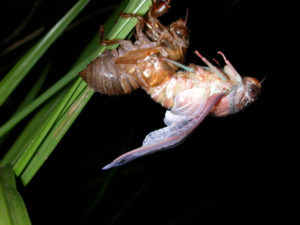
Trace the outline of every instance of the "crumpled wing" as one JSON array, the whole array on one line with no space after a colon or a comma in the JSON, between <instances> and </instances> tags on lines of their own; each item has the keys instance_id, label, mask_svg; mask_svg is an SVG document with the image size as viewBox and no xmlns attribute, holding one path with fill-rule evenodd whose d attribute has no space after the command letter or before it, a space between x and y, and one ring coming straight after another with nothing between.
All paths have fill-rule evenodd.
<instances>
[{"instance_id":1,"label":"crumpled wing","mask_svg":"<svg viewBox=\"0 0 300 225\"><path fill-rule=\"evenodd\" d=\"M216 103L224 94L215 94L209 97L206 96L207 93L202 93L202 95L194 97L196 102L191 102L188 106L184 105L182 97L188 97L188 92L184 93L183 91L182 96L178 95L175 100L175 106L171 111L167 111L164 121L167 126L161 129L152 132L147 135L144 141L142 146L136 149L126 153L120 156L113 161L109 164L102 168L104 170L122 165L131 161L135 159L146 155L151 154L157 151L169 149L182 142L202 121L209 113L212 108ZM200 90L193 90L199 94ZM189 94L194 94L193 91Z\"/></svg>"},{"instance_id":2,"label":"crumpled wing","mask_svg":"<svg viewBox=\"0 0 300 225\"><path fill-rule=\"evenodd\" d=\"M173 123L190 120L196 117L203 109L208 98L210 93L207 89L193 88L184 91L176 95L174 103L174 107L170 110L166 111L164 122L167 126L171 125Z\"/></svg>"}]
</instances>

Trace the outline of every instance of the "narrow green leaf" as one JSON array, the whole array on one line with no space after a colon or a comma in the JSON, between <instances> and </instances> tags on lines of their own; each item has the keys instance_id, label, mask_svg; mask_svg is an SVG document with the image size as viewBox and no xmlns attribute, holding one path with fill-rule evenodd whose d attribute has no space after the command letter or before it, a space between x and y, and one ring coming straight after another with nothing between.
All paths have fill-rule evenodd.
<instances>
[{"instance_id":1,"label":"narrow green leaf","mask_svg":"<svg viewBox=\"0 0 300 225\"><path fill-rule=\"evenodd\" d=\"M26 95L24 99L17 109L13 115L17 114L20 111L33 101L34 97L35 98L42 87L43 84L50 69L51 64L51 60L50 63L48 63L35 83L28 93ZM0 146L6 139L7 136L8 138L8 133L4 133L6 134L0 138ZM1 166L1 161L0 164Z\"/></svg>"},{"instance_id":2,"label":"narrow green leaf","mask_svg":"<svg viewBox=\"0 0 300 225\"><path fill-rule=\"evenodd\" d=\"M37 152L29 163L26 167L24 171L21 175L21 179L22 183L26 186L30 181L45 161L50 155L64 135L77 117L93 94L94 92L90 88L86 87L81 91L79 98L78 95L76 99L70 106L63 114L45 138L43 142L39 148ZM78 90L82 89L78 86Z\"/></svg>"},{"instance_id":3,"label":"narrow green leaf","mask_svg":"<svg viewBox=\"0 0 300 225\"><path fill-rule=\"evenodd\" d=\"M25 107L21 110L4 124L0 127L0 137L1 137L6 133L9 131L23 119L32 112L38 107L54 95L60 90L73 80L74 80L77 75L79 71L84 70L85 66L91 60L87 60L77 65L71 70L61 79L54 85L37 98L30 103L29 105Z\"/></svg>"},{"instance_id":4,"label":"narrow green leaf","mask_svg":"<svg viewBox=\"0 0 300 225\"><path fill-rule=\"evenodd\" d=\"M49 61L43 70L38 77L36 81L32 87L26 95L24 99L20 105L18 107L16 111L16 113L17 113L24 108L34 100L38 94L42 87L50 70L51 66L51 61Z\"/></svg>"},{"instance_id":5,"label":"narrow green leaf","mask_svg":"<svg viewBox=\"0 0 300 225\"><path fill-rule=\"evenodd\" d=\"M33 47L26 53L0 82L0 107L10 95L31 69L39 59L46 51L56 39L60 36L63 31L85 6L90 0L79 0L74 6L44 37Z\"/></svg>"},{"instance_id":6,"label":"narrow green leaf","mask_svg":"<svg viewBox=\"0 0 300 225\"><path fill-rule=\"evenodd\" d=\"M20 175L20 174L27 165L31 158L38 148L48 133L59 116L63 110L65 105L66 105L71 97L72 97L73 93L72 91L76 90L77 86L81 83L77 82L76 82L75 83L67 93L55 108L53 111L46 120L42 123L40 127L40 131L33 139L30 145L23 155L19 157L17 161L14 165L14 168L16 175Z\"/></svg>"},{"instance_id":7,"label":"narrow green leaf","mask_svg":"<svg viewBox=\"0 0 300 225\"><path fill-rule=\"evenodd\" d=\"M0 167L0 225L30 225L31 223L23 200L21 196L17 191L13 169L9 166L4 167Z\"/></svg>"},{"instance_id":8,"label":"narrow green leaf","mask_svg":"<svg viewBox=\"0 0 300 225\"><path fill-rule=\"evenodd\" d=\"M10 149L9 149L7 153L3 158L0 163L0 167L9 164L14 165L22 155L27 154L31 157L34 153L35 152L29 152L30 148L33 143L34 138L39 134L41 129L42 125L41 121L45 121L44 122L48 120L50 115L55 109L55 107L65 95L66 91L63 91L50 101L45 104L36 114L33 118L24 129L21 134Z\"/></svg>"}]
</instances>

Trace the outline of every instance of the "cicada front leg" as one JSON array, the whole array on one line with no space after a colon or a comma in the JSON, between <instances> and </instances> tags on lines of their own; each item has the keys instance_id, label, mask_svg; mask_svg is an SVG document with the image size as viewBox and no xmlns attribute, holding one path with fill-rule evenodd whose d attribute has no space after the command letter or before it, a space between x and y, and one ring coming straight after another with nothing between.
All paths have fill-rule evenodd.
<instances>
[{"instance_id":1,"label":"cicada front leg","mask_svg":"<svg viewBox=\"0 0 300 225\"><path fill-rule=\"evenodd\" d=\"M169 7L169 2L171 1L163 1L159 0L161 1L155 1L152 6L148 13L148 19L143 19L145 18L139 15L122 13L121 16L125 18L127 18L134 17L138 19L138 22L136 28L138 38L140 41L147 40L148 40L148 36L152 41L157 41L163 32L167 30L159 21L157 18L161 16L165 13L166 13ZM148 29L146 32L146 36L143 31L143 30L145 23Z\"/></svg>"},{"instance_id":2,"label":"cicada front leg","mask_svg":"<svg viewBox=\"0 0 300 225\"><path fill-rule=\"evenodd\" d=\"M104 27L102 24L99 29L100 43L101 45L106 46L107 46L115 44L119 44L119 41L121 41L121 39L105 40L104 35Z\"/></svg>"},{"instance_id":3,"label":"cicada front leg","mask_svg":"<svg viewBox=\"0 0 300 225\"><path fill-rule=\"evenodd\" d=\"M123 55L125 53L136 49L132 43L132 42L128 40L116 39L108 40L104 40L104 29L103 25L101 25L99 30L100 38L100 44L104 46L115 45L113 44L118 44L121 46L118 49L119 55Z\"/></svg>"},{"instance_id":4,"label":"cicada front leg","mask_svg":"<svg viewBox=\"0 0 300 225\"><path fill-rule=\"evenodd\" d=\"M134 47L131 41L119 39L105 40L104 39L104 29L103 25L101 25L99 30L100 42L101 45L106 46L117 44L119 44L122 48L127 50L128 51L133 50L134 48Z\"/></svg>"},{"instance_id":5,"label":"cicada front leg","mask_svg":"<svg viewBox=\"0 0 300 225\"><path fill-rule=\"evenodd\" d=\"M136 25L136 39L140 41L142 43L150 43L149 39L147 37L144 33L143 31L145 23L146 23L148 27L148 23L143 17L139 15L132 14L120 13L121 17L126 18L133 18L131 17L137 18L138 21Z\"/></svg>"}]
</instances>

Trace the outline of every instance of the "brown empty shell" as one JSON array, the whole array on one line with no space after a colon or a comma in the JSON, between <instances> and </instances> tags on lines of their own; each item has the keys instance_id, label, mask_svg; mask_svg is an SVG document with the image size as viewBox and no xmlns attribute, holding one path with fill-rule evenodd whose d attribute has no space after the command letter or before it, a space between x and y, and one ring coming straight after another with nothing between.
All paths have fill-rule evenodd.
<instances>
[{"instance_id":1,"label":"brown empty shell","mask_svg":"<svg viewBox=\"0 0 300 225\"><path fill-rule=\"evenodd\" d=\"M128 74L124 73L124 68L122 68L122 65L115 64L115 60L118 58L118 54L117 50L113 50L109 51L106 51L99 56L87 66L87 68L78 74L87 82L89 86L97 92L104 94L111 95L124 94L129 93L135 89L139 88L139 85L134 77Z\"/></svg>"}]
</instances>

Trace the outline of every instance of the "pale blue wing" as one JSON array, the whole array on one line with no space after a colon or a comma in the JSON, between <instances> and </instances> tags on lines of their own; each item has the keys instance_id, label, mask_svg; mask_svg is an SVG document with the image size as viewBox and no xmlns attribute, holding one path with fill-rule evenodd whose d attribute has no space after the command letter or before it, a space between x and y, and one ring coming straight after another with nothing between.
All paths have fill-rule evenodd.
<instances>
[{"instance_id":1,"label":"pale blue wing","mask_svg":"<svg viewBox=\"0 0 300 225\"><path fill-rule=\"evenodd\" d=\"M143 146L141 147L126 153L117 158L109 164L102 169L104 170L122 165L142 156L154 153L154 152L171 148L183 141L202 121L209 113L212 108L215 104L224 94L215 94L207 99L207 101L199 103L198 107L194 107L194 118L184 121L176 121L172 122L169 126L163 128L152 132L147 135L143 143ZM167 121L170 122L171 120Z\"/></svg>"}]
</instances>

